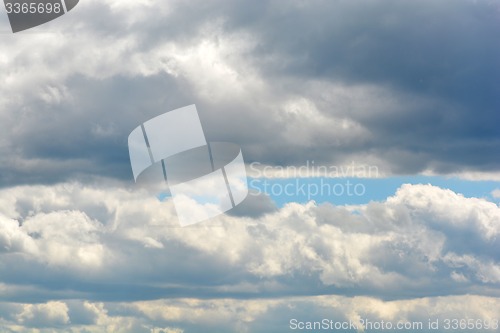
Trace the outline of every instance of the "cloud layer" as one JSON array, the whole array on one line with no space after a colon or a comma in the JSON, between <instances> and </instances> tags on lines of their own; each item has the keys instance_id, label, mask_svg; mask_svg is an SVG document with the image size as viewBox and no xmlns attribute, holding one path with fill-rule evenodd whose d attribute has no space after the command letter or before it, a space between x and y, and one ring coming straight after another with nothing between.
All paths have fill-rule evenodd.
<instances>
[{"instance_id":1,"label":"cloud layer","mask_svg":"<svg viewBox=\"0 0 500 333\"><path fill-rule=\"evenodd\" d=\"M499 143L500 71L500 7L496 1L455 0L406 2L391 0L369 1L217 1L85 0L68 14L25 34L0 34L0 327L3 331L28 333L77 332L172 333L209 331L226 332L289 332L289 320L312 321L325 319L358 322L363 318L396 322L470 318L492 324L500 308L500 209L497 204L430 185L403 185L388 199L359 206L292 202L279 209L267 196L253 197L229 214L189 228L179 228L174 206L130 185L132 180L126 136L142 122L169 110L196 103L208 141L238 142L248 163L291 166L313 161L318 165L376 165L381 174L442 174L476 178L500 179Z\"/></svg>"},{"instance_id":2,"label":"cloud layer","mask_svg":"<svg viewBox=\"0 0 500 333\"><path fill-rule=\"evenodd\" d=\"M68 305L75 299L88 300L87 307L111 302L133 307L137 304L169 303L168 299L189 299L198 304L203 298L227 308L224 302L255 302L264 308L259 315L269 312L268 304L288 304L284 297L305 297L305 303L314 295L342 295L352 302L357 302L358 297L367 297L373 302L388 304L393 300L440 297L440 302L454 301L459 297L497 297L500 284L500 259L498 252L500 229L500 207L483 199L467 198L448 190L428 185L403 185L395 195L382 202L374 202L361 206L336 206L311 202L304 205L294 203L256 217L241 215L225 215L203 224L182 228L178 227L173 206L169 201L163 203L140 191L103 183L92 186L75 183L66 183L53 186L22 186L5 189L0 192L1 229L0 233L2 300L23 303L40 302L45 305L25 305L11 320L4 316L4 320L30 324L30 320L47 320L53 325L69 325ZM337 306L342 316L348 316L347 309ZM337 296L324 296L323 301L335 300ZM259 303L261 298L275 299ZM487 302L497 302L497 298L490 298Z\"/></svg>"},{"instance_id":3,"label":"cloud layer","mask_svg":"<svg viewBox=\"0 0 500 333\"><path fill-rule=\"evenodd\" d=\"M500 143L497 129L499 100L500 48L495 41L500 29L498 4L491 1L424 1L403 4L394 0L354 3L348 1L305 3L301 1L281 2L265 1L252 5L230 1L219 1L203 4L193 2L109 1L105 3L88 0L69 14L31 33L1 36L0 69L3 84L0 101L2 184L45 183L97 175L130 179L125 138L137 124L168 110L194 103L198 105L209 140L226 140L241 144L248 161L258 161L264 164L302 164L308 159L321 163L347 164L353 161L363 164L378 165L383 173L497 173L499 166L495 153Z\"/></svg>"},{"instance_id":4,"label":"cloud layer","mask_svg":"<svg viewBox=\"0 0 500 333\"><path fill-rule=\"evenodd\" d=\"M316 296L314 297L298 297L276 300L242 300L220 299L205 300L189 299L175 299L126 303L108 303L80 301L50 302L35 305L27 304L0 303L0 309L4 315L0 322L5 332L35 332L32 327L37 327L36 332L45 333L54 332L91 333L106 332L129 333L182 333L206 331L228 332L288 332L299 323L316 322L326 322L333 327L341 325L359 328L357 330L334 329L340 332L361 332L363 328L371 330L378 325L393 325L404 324L411 325L421 332L438 332L439 330L429 330L429 322L438 323L438 328L452 327L454 319L473 318L474 326L480 327L489 326L490 329L476 329L475 332L491 332L498 324L497 310L500 304L497 298L474 296L457 296L426 298L397 301L384 301L367 297Z\"/></svg>"}]
</instances>

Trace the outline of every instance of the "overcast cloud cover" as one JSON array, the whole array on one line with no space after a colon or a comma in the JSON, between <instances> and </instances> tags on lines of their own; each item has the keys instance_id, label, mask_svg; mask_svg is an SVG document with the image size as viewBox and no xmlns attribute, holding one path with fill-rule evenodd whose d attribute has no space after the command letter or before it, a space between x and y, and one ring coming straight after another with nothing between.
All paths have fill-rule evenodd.
<instances>
[{"instance_id":1,"label":"overcast cloud cover","mask_svg":"<svg viewBox=\"0 0 500 333\"><path fill-rule=\"evenodd\" d=\"M430 174L492 180L500 180L500 43L500 2L495 0L347 1L225 1L82 0L68 15L24 33L10 34L4 11L0 47L0 325L1 332L116 332L139 333L224 332L289 332L289 320L350 320L423 321L451 318L500 319L500 214L498 189L491 194L496 202L470 197L431 185L403 185L387 199L358 206L293 202L279 208L266 196L249 198L239 210L193 227L180 228L171 201L163 202L133 187L126 137L137 125L161 113L196 103L208 140L239 143L247 162L286 166L301 165L311 159L322 165L374 164L384 176Z\"/></svg>"}]
</instances>

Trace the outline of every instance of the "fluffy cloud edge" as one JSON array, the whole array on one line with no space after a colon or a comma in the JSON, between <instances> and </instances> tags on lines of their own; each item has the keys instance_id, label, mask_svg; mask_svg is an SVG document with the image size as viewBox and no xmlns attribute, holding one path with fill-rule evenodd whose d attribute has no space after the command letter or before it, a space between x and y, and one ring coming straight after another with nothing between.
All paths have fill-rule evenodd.
<instances>
[{"instance_id":1,"label":"fluffy cloud edge","mask_svg":"<svg viewBox=\"0 0 500 333\"><path fill-rule=\"evenodd\" d=\"M185 228L179 226L172 201L160 202L150 193L125 187L73 183L51 186L21 186L0 190L0 263L7 272L1 281L7 286L3 291L4 298L21 300L31 295L43 303L53 292L63 298L82 297L120 301L129 294L129 301L165 297L173 293L187 297L239 297L248 298L294 296L306 294L374 295L388 299L470 293L486 295L499 295L500 265L496 254L500 232L500 209L497 204L478 198L467 198L450 190L428 185L402 185L395 194L385 201L356 206L336 206L329 203L290 203L281 208L256 214L263 202L257 201L246 214L220 216L204 223ZM42 273L38 279L33 274L33 270ZM132 287L133 293L125 293Z\"/></svg>"},{"instance_id":2,"label":"fluffy cloud edge","mask_svg":"<svg viewBox=\"0 0 500 333\"><path fill-rule=\"evenodd\" d=\"M38 304L0 303L0 325L6 332L29 333L67 332L78 333L88 332L151 333L183 333L216 330L220 332L287 332L302 325L315 322L340 332L344 331L361 332L377 325L384 325L385 328L403 323L423 328L416 330L426 332L445 332L447 326L453 325L454 320L470 323L467 319L473 319L474 332L490 332L496 329L481 329L487 325L498 328L498 309L500 305L500 298L471 295L434 297L393 301L386 301L369 297L320 296L249 300L229 299L165 299L153 301L118 303L91 302L82 300L54 301ZM357 329L335 329L335 324ZM429 328L430 323L439 323L433 330Z\"/></svg>"}]
</instances>

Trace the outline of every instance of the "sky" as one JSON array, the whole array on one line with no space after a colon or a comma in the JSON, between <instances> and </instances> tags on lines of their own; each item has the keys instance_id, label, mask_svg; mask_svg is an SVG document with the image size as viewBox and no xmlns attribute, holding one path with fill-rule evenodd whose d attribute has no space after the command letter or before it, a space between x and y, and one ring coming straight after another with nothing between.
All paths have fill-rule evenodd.
<instances>
[{"instance_id":1,"label":"sky","mask_svg":"<svg viewBox=\"0 0 500 333\"><path fill-rule=\"evenodd\" d=\"M292 323L318 322L353 323L355 329L331 328L324 331L363 332L363 323L422 323L422 329L398 331L449 332L454 320L473 320L474 325L461 331L499 333L500 307L500 106L500 1L492 0L232 1L81 0L72 11L44 25L13 34L3 7L0 12L0 292L0 333L187 333L212 332L275 333L303 331ZM180 227L172 198L155 196L134 184L127 143L129 133L147 120L171 110L196 104L207 140L239 144L247 167L250 193L242 204L226 213L192 226ZM365 332L385 331L368 327Z\"/></svg>"}]
</instances>

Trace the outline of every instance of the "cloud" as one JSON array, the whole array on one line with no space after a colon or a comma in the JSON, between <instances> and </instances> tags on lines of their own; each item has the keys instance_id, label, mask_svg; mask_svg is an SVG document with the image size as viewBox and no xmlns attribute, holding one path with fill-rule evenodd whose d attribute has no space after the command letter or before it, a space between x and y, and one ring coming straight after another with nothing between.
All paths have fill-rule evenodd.
<instances>
[{"instance_id":1,"label":"cloud","mask_svg":"<svg viewBox=\"0 0 500 333\"><path fill-rule=\"evenodd\" d=\"M96 221L90 220L86 214L81 212L67 211L61 211L46 214L42 213L38 214L34 217L28 217L23 223L22 228L25 233L35 240L39 250L38 257L43 257L43 261L51 264L69 266L75 264L79 267L88 268L101 265L101 259L103 256L104 246L99 243L98 235L101 234L100 229L101 225Z\"/></svg>"},{"instance_id":2,"label":"cloud","mask_svg":"<svg viewBox=\"0 0 500 333\"><path fill-rule=\"evenodd\" d=\"M353 3L345 1L316 4L263 2L250 8L245 4L222 1L202 5L189 2L109 2L87 1L69 14L39 28L35 34L3 35L0 66L3 85L0 106L0 150L3 166L0 180L3 185L58 182L95 176L130 179L126 140L130 131L145 120L172 109L194 103L198 104L208 139L239 142L247 160L272 165L301 165L308 159L320 163L347 164L354 160L361 164L378 165L384 174L403 174L424 172L496 174L499 166L492 153L497 148L498 85L494 75L498 70L498 45L494 42L499 28L494 3L465 1L437 3L431 1L403 4L392 1Z\"/></svg>"},{"instance_id":3,"label":"cloud","mask_svg":"<svg viewBox=\"0 0 500 333\"><path fill-rule=\"evenodd\" d=\"M80 333L109 331L127 333L186 333L207 330L222 332L289 332L294 322L319 322L334 326L346 323L357 330L335 329L341 332L362 332L363 327L370 331L370 325L377 325L383 322L387 325L395 325L407 322L418 330L428 332L429 321L440 323L435 332L444 332L447 324L451 325L451 318L474 318L474 325L478 325L474 331L490 332L479 327L498 325L496 309L500 306L497 298L482 296L463 295L465 296L429 297L409 300L387 301L366 297L318 296L252 300L220 299L172 299L126 303L93 303L85 301L51 302L37 305L5 303L0 304L0 318L2 326L6 332L33 332L23 320L28 313L35 320L46 323L36 332L76 332ZM79 320L79 310L92 314L91 320L83 322ZM70 321L75 324L70 328Z\"/></svg>"},{"instance_id":4,"label":"cloud","mask_svg":"<svg viewBox=\"0 0 500 333\"><path fill-rule=\"evenodd\" d=\"M50 303L34 305L30 304L25 305L22 312L18 316L17 320L25 326L32 327L51 327L60 325L69 324L68 309L66 304L62 302L48 302Z\"/></svg>"},{"instance_id":5,"label":"cloud","mask_svg":"<svg viewBox=\"0 0 500 333\"><path fill-rule=\"evenodd\" d=\"M160 202L148 193L102 182L91 186L75 183L60 184L53 186L22 186L5 189L0 192L2 265L10 268L2 276L1 282L10 287L5 293L7 299L44 301L55 298L85 297L90 300L134 301L170 297L239 297L243 298L330 294L373 296L386 299L469 293L491 295L500 282L500 258L497 254L500 231L500 211L497 205L482 199L466 198L451 191L428 185L403 185L394 196L383 202L374 202L361 206L335 206L329 203L318 205L313 202L305 204L291 203L279 209L269 210L265 207L260 214L246 214L244 210L232 215L224 215L202 224L186 228L179 227L172 201ZM34 269L38 272L36 278L31 273Z\"/></svg>"},{"instance_id":6,"label":"cloud","mask_svg":"<svg viewBox=\"0 0 500 333\"><path fill-rule=\"evenodd\" d=\"M279 208L266 196L251 197L239 208L204 224L180 229L174 206L130 185L132 178L126 140L131 130L144 121L169 110L196 103L208 140L240 143L246 161L270 165L295 166L314 160L319 165L376 165L381 174L444 174L476 179L498 179L498 78L500 49L496 41L500 29L498 5L492 1L424 1L405 3L391 0L351 2L262 1L254 4L222 0L214 2L127 0L85 1L69 14L25 34L2 34L0 41L0 165L0 327L7 332L193 332L210 330L220 332L286 332L292 317L302 320L409 320L427 322L429 318L456 318L494 319L499 306L500 264L500 210L497 204L430 185L404 185L387 200L356 206L294 202Z\"/></svg>"}]
</instances>

